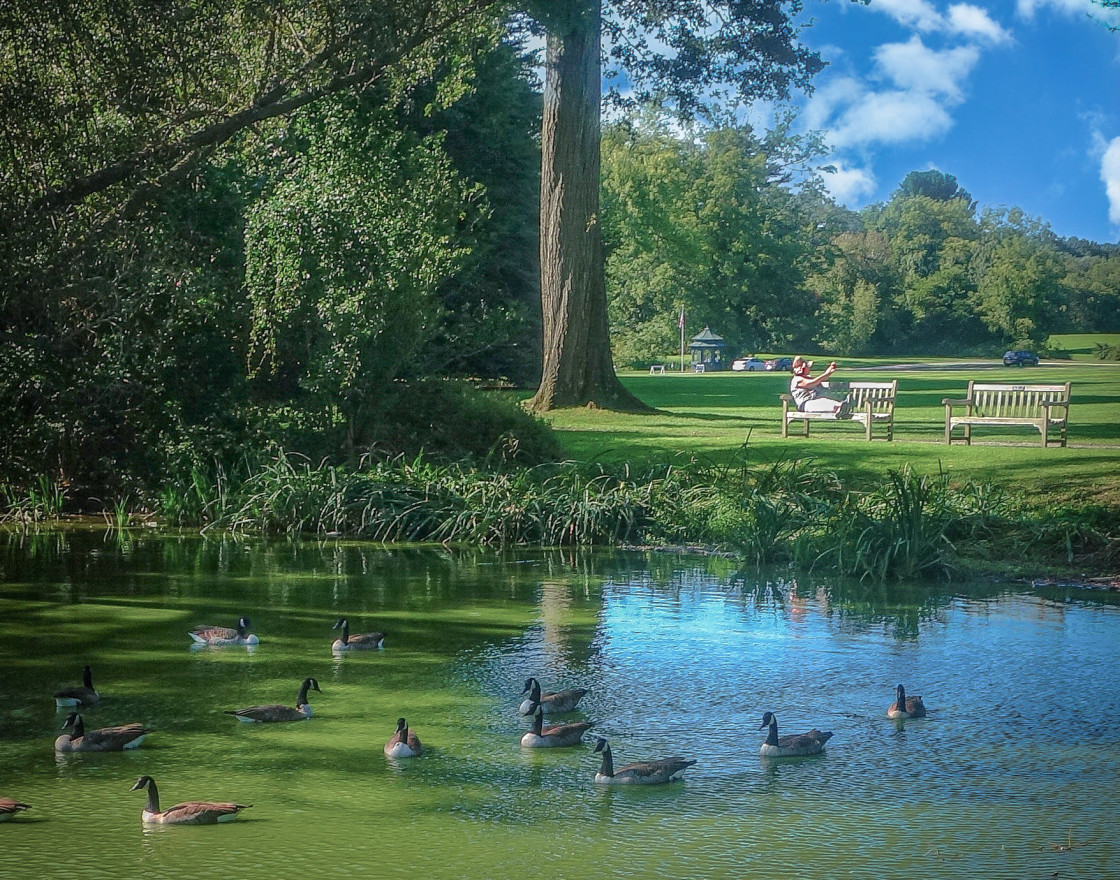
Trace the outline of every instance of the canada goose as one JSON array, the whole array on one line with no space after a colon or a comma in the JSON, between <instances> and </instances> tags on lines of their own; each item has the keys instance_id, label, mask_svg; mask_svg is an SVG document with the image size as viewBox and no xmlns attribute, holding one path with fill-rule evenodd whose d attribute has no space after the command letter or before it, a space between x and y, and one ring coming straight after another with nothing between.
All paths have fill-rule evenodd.
<instances>
[{"instance_id":1,"label":"canada goose","mask_svg":"<svg viewBox=\"0 0 1120 880\"><path fill-rule=\"evenodd\" d=\"M542 694L540 683L536 678L531 677L526 680L522 693L530 695L520 704L519 711L521 715L530 715L534 713L534 705L539 704L550 714L568 712L575 709L580 699L587 693L587 689L581 688L568 689L554 693Z\"/></svg>"},{"instance_id":2,"label":"canada goose","mask_svg":"<svg viewBox=\"0 0 1120 880\"><path fill-rule=\"evenodd\" d=\"M606 739L599 737L594 752L602 752L602 760L600 768L595 774L594 781L601 784L641 784L645 785L664 784L679 778L679 774L697 762L677 756L651 761L630 763L614 769L611 749Z\"/></svg>"},{"instance_id":3,"label":"canada goose","mask_svg":"<svg viewBox=\"0 0 1120 880\"><path fill-rule=\"evenodd\" d=\"M806 733L778 736L777 718L768 710L764 715L759 729L768 727L769 731L766 741L760 746L760 754L769 757L789 757L814 755L822 753L825 744L833 735L832 731L822 732L815 728Z\"/></svg>"},{"instance_id":4,"label":"canada goose","mask_svg":"<svg viewBox=\"0 0 1120 880\"><path fill-rule=\"evenodd\" d=\"M225 714L234 715L239 721L248 723L261 722L279 722L307 720L312 717L312 710L308 702L308 691L312 690L321 693L317 680L313 678L306 678L302 683L299 689L295 709L281 704L269 704L233 710L226 710Z\"/></svg>"},{"instance_id":5,"label":"canada goose","mask_svg":"<svg viewBox=\"0 0 1120 880\"><path fill-rule=\"evenodd\" d=\"M337 620L332 629L342 629L341 638L334 640L331 647L332 652L340 652L350 650L373 650L382 648L385 635L379 632L350 635L349 630L348 619L343 617Z\"/></svg>"},{"instance_id":6,"label":"canada goose","mask_svg":"<svg viewBox=\"0 0 1120 880\"><path fill-rule=\"evenodd\" d=\"M224 646L254 646L260 643L256 635L247 633L251 623L247 617L242 617L235 628L208 626L199 626L188 632L195 645Z\"/></svg>"},{"instance_id":7,"label":"canada goose","mask_svg":"<svg viewBox=\"0 0 1120 880\"><path fill-rule=\"evenodd\" d=\"M918 718L925 717L926 710L921 696L907 696L903 685L898 683L896 691L897 700L888 707L887 716L893 719Z\"/></svg>"},{"instance_id":8,"label":"canada goose","mask_svg":"<svg viewBox=\"0 0 1120 880\"><path fill-rule=\"evenodd\" d=\"M0 822L8 821L17 813L24 810L30 809L30 805L15 800L7 797L0 797Z\"/></svg>"},{"instance_id":9,"label":"canada goose","mask_svg":"<svg viewBox=\"0 0 1120 880\"><path fill-rule=\"evenodd\" d=\"M410 730L404 718L400 718L397 723L396 731L383 748L386 756L393 758L400 758L419 757L422 753L422 745L416 734Z\"/></svg>"},{"instance_id":10,"label":"canada goose","mask_svg":"<svg viewBox=\"0 0 1120 880\"><path fill-rule=\"evenodd\" d=\"M148 793L147 803L142 814L142 822L157 824L213 824L231 821L236 818L240 811L252 806L233 803L191 802L180 803L163 811L160 810L158 789L153 778L146 775L139 777L130 791L146 788Z\"/></svg>"},{"instance_id":11,"label":"canada goose","mask_svg":"<svg viewBox=\"0 0 1120 880\"><path fill-rule=\"evenodd\" d=\"M560 747L577 745L581 742L583 734L593 726L593 722L577 722L561 724L547 727L543 727L543 711L540 704L536 704L533 714L533 731L524 734L520 741L521 746L527 748Z\"/></svg>"},{"instance_id":12,"label":"canada goose","mask_svg":"<svg viewBox=\"0 0 1120 880\"><path fill-rule=\"evenodd\" d=\"M83 669L83 686L78 686L67 688L57 691L54 695L56 707L70 707L84 705L92 705L97 703L99 699L99 693L93 688L91 667L87 664Z\"/></svg>"},{"instance_id":13,"label":"canada goose","mask_svg":"<svg viewBox=\"0 0 1120 880\"><path fill-rule=\"evenodd\" d=\"M138 723L86 731L81 715L76 712L71 712L64 723L63 729L70 728L72 732L63 734L56 739L54 749L59 753L82 751L118 751L138 747L151 730Z\"/></svg>"}]
</instances>

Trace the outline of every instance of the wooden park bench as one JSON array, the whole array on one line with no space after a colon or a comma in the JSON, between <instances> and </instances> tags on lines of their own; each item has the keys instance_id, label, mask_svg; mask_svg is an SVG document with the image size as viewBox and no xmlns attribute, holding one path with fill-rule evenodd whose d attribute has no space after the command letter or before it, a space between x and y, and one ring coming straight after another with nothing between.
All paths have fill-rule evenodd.
<instances>
[{"instance_id":1,"label":"wooden park bench","mask_svg":"<svg viewBox=\"0 0 1120 880\"><path fill-rule=\"evenodd\" d=\"M839 422L855 421L864 424L866 440L872 440L873 426L878 423L886 427L886 441L893 441L893 422L894 408L897 391L897 379L887 382L872 382L854 381L846 383L847 389L846 399L851 407L850 416L841 418L831 413L809 412L798 410L792 394L782 393L782 438L788 437L788 428L791 421L798 420L803 422L803 436L808 437L810 421ZM832 389L836 389L838 383L832 383Z\"/></svg>"},{"instance_id":2,"label":"wooden park bench","mask_svg":"<svg viewBox=\"0 0 1120 880\"><path fill-rule=\"evenodd\" d=\"M1066 446L1071 383L1051 385L994 384L970 381L966 399L942 399L945 410L945 443L952 444L952 430L961 425L964 429L963 438L966 444L971 444L971 431L974 426L1028 426L1040 431L1043 448L1053 443ZM953 415L954 408L965 407L964 415ZM1050 436L1056 428L1058 437Z\"/></svg>"}]
</instances>

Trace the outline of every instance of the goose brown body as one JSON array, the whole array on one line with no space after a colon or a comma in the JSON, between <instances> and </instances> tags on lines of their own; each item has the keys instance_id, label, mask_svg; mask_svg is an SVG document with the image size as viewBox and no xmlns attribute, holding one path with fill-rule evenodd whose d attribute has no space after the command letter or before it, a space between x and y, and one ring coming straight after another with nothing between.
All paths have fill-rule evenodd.
<instances>
[{"instance_id":1,"label":"goose brown body","mask_svg":"<svg viewBox=\"0 0 1120 880\"><path fill-rule=\"evenodd\" d=\"M71 712L64 723L63 729L70 729L70 733L65 733L56 739L54 749L59 753L83 751L90 752L119 751L138 747L151 729L137 723L85 731L83 718L76 712Z\"/></svg>"},{"instance_id":2,"label":"goose brown body","mask_svg":"<svg viewBox=\"0 0 1120 880\"><path fill-rule=\"evenodd\" d=\"M893 719L900 719L925 717L926 710L921 696L906 696L904 685L898 684L896 690L896 700L888 707L887 716Z\"/></svg>"},{"instance_id":3,"label":"goose brown body","mask_svg":"<svg viewBox=\"0 0 1120 880\"><path fill-rule=\"evenodd\" d=\"M387 757L398 758L419 757L422 753L423 747L417 735L409 728L405 719L399 718L395 732L383 748Z\"/></svg>"},{"instance_id":4,"label":"goose brown body","mask_svg":"<svg viewBox=\"0 0 1120 880\"><path fill-rule=\"evenodd\" d=\"M593 726L593 722L577 722L546 726L543 725L543 709L538 703L533 713L533 731L524 734L520 741L521 747L532 748L563 747L577 745L582 741L583 734Z\"/></svg>"},{"instance_id":5,"label":"goose brown body","mask_svg":"<svg viewBox=\"0 0 1120 880\"><path fill-rule=\"evenodd\" d=\"M535 678L530 677L524 684L522 694L528 694L527 698L520 704L519 710L521 715L532 715L535 711L534 706L538 703L548 714L555 714L573 711L582 697L587 693L587 689L581 688L567 689L552 693L542 694L540 682Z\"/></svg>"},{"instance_id":6,"label":"goose brown body","mask_svg":"<svg viewBox=\"0 0 1120 880\"><path fill-rule=\"evenodd\" d=\"M257 636L248 632L251 623L247 617L242 617L235 628L212 626L197 626L188 633L195 645L205 645L217 647L230 646L254 646L260 643Z\"/></svg>"},{"instance_id":7,"label":"goose brown body","mask_svg":"<svg viewBox=\"0 0 1120 880\"><path fill-rule=\"evenodd\" d=\"M56 707L88 706L96 704L99 700L99 693L93 688L91 667L88 665L83 668L83 685L61 689L54 694Z\"/></svg>"},{"instance_id":8,"label":"goose brown body","mask_svg":"<svg viewBox=\"0 0 1120 880\"><path fill-rule=\"evenodd\" d=\"M25 810L30 809L30 805L8 797L0 797L0 822L7 821L20 812Z\"/></svg>"},{"instance_id":9,"label":"goose brown body","mask_svg":"<svg viewBox=\"0 0 1120 880\"><path fill-rule=\"evenodd\" d=\"M313 678L305 678L299 689L295 708L280 704L268 704L234 710L226 710L225 714L234 715L239 721L247 723L267 723L300 721L310 719L313 713L308 701L308 691L312 690L321 693L317 680Z\"/></svg>"},{"instance_id":10,"label":"goose brown body","mask_svg":"<svg viewBox=\"0 0 1120 880\"><path fill-rule=\"evenodd\" d=\"M805 733L778 736L777 717L768 711L764 714L760 728L769 728L768 736L760 748L760 754L767 757L795 757L821 754L827 741L833 736L833 732L813 729Z\"/></svg>"},{"instance_id":11,"label":"goose brown body","mask_svg":"<svg viewBox=\"0 0 1120 880\"><path fill-rule=\"evenodd\" d=\"M644 785L663 784L679 779L679 774L689 767L695 764L695 760L675 756L649 761L629 763L615 768L610 747L605 738L599 738L594 751L602 753L601 765L594 778L595 782L601 784L640 784Z\"/></svg>"},{"instance_id":12,"label":"goose brown body","mask_svg":"<svg viewBox=\"0 0 1120 880\"><path fill-rule=\"evenodd\" d=\"M374 650L382 648L385 637L384 633L379 632L358 634L350 634L348 620L344 618L339 618L331 629L341 629L341 637L333 642L331 648L333 653L353 650Z\"/></svg>"},{"instance_id":13,"label":"goose brown body","mask_svg":"<svg viewBox=\"0 0 1120 880\"><path fill-rule=\"evenodd\" d=\"M142 814L142 819L145 823L187 825L217 824L235 819L240 812L252 805L223 802L198 802L194 801L181 803L164 810L160 811L158 788L151 776L141 776L130 790L147 789L147 802Z\"/></svg>"}]
</instances>

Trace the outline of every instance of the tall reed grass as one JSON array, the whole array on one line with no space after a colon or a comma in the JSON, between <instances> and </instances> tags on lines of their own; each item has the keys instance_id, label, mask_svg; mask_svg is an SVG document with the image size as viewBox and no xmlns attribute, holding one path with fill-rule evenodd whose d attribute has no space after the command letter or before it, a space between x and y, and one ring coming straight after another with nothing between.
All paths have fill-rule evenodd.
<instances>
[{"instance_id":1,"label":"tall reed grass","mask_svg":"<svg viewBox=\"0 0 1120 880\"><path fill-rule=\"evenodd\" d=\"M162 496L164 520L219 529L294 537L302 535L341 536L384 542L433 542L498 546L525 545L545 546L708 545L758 563L784 563L876 581L951 577L962 556L996 562L1014 553L1055 563L1072 561L1079 553L1115 554L1120 541L1115 524L1076 516L1032 522L1017 513L1013 498L991 484L952 485L946 474L919 475L907 467L891 473L873 490L858 492L844 486L836 474L802 458L755 464L746 443L729 465L695 459L639 470L570 461L531 467L480 467L467 462L439 463L422 457L367 460L351 470L280 451L238 474L194 472L185 489Z\"/></svg>"}]
</instances>

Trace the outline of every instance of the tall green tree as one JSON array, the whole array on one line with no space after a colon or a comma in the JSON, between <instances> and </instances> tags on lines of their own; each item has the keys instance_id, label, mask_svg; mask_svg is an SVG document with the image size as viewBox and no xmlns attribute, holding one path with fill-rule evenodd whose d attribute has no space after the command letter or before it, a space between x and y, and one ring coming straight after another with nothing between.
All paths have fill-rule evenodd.
<instances>
[{"instance_id":1,"label":"tall green tree","mask_svg":"<svg viewBox=\"0 0 1120 880\"><path fill-rule=\"evenodd\" d=\"M798 26L790 19L800 11L800 3L781 0L531 0L524 7L546 31L546 78L542 128L541 283L544 355L542 381L530 404L538 410L589 403L619 409L645 408L617 381L610 350L599 203L599 144L602 67L601 35L608 34L611 63L625 70L639 100L647 100L656 92L687 115L721 106L721 102L786 97L794 88L804 89L823 66L820 56L798 43Z\"/></svg>"},{"instance_id":2,"label":"tall green tree","mask_svg":"<svg viewBox=\"0 0 1120 880\"><path fill-rule=\"evenodd\" d=\"M1049 228L1015 210L1009 212L1001 209L985 212L983 219L983 237L974 259L973 270L978 278L974 298L975 310L992 333L1004 344L1022 347L1038 347L1056 327L1060 300L1064 299L1061 287L1064 268Z\"/></svg>"},{"instance_id":3,"label":"tall green tree","mask_svg":"<svg viewBox=\"0 0 1120 880\"><path fill-rule=\"evenodd\" d=\"M396 130L388 114L367 108L364 113L346 101L328 103L301 118L293 136L299 147L291 156L292 167L251 211L246 233L247 286L253 305L253 360L258 369L285 376L304 394L343 419L349 452L361 449L373 410L391 381L437 331L440 304L437 290L466 254L455 233L467 194L434 136L422 142Z\"/></svg>"}]
</instances>

